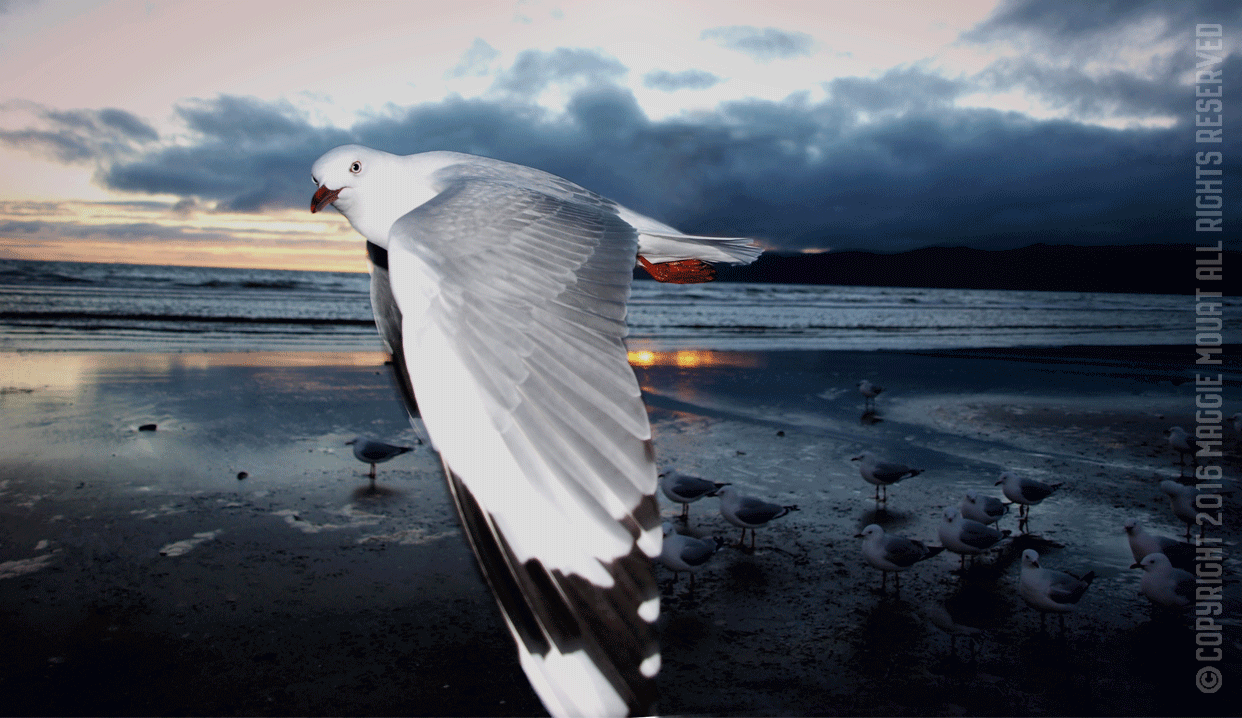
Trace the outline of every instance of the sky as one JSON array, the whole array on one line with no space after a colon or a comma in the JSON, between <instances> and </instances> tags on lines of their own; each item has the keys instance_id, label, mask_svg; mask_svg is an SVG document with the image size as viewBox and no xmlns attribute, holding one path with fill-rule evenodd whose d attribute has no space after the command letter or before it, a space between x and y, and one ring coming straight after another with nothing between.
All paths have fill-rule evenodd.
<instances>
[{"instance_id":1,"label":"sky","mask_svg":"<svg viewBox=\"0 0 1242 718\"><path fill-rule=\"evenodd\" d=\"M771 252L817 252L856 249L889 252L936 245L1001 249L1034 244L1193 243L1194 166L1196 23L1223 25L1224 144L1226 187L1237 183L1241 164L1229 150L1242 130L1229 98L1242 83L1242 2L1160 0L965 0L958 2L359 2L193 2L0 0L0 258L366 271L362 240L336 211L309 214L313 160L336 145L358 143L400 154L456 149L551 171L692 234L753 237Z\"/></svg>"}]
</instances>

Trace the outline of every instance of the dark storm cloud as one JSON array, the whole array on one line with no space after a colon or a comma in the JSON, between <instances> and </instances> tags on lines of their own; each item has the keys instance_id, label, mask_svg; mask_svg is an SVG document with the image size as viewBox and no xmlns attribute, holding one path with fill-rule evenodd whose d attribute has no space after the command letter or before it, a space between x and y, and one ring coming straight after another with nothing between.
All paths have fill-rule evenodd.
<instances>
[{"instance_id":1,"label":"dark storm cloud","mask_svg":"<svg viewBox=\"0 0 1242 718\"><path fill-rule=\"evenodd\" d=\"M679 72L671 72L658 70L647 73L643 78L644 87L670 92L685 89L701 90L710 88L720 82L722 79L711 73L705 71L692 69Z\"/></svg>"},{"instance_id":2,"label":"dark storm cloud","mask_svg":"<svg viewBox=\"0 0 1242 718\"><path fill-rule=\"evenodd\" d=\"M131 113L115 108L96 110L79 109L59 110L32 103L7 103L4 109L18 109L30 112L39 126L16 130L0 130L0 142L36 154L43 155L64 163L88 163L130 154L141 146L159 140L158 134L150 125Z\"/></svg>"},{"instance_id":3,"label":"dark storm cloud","mask_svg":"<svg viewBox=\"0 0 1242 718\"><path fill-rule=\"evenodd\" d=\"M1143 21L1158 21L1164 24L1164 36L1185 35L1188 39L1196 23L1217 23L1236 28L1242 23L1242 6L1234 0L1104 0L1097 2L1077 2L1073 0L1007 0L1002 2L987 20L963 35L963 39L977 42L1010 38L1015 31L1033 33L1051 41L1067 42L1086 39L1092 41L1101 35L1115 35L1118 29Z\"/></svg>"},{"instance_id":4,"label":"dark storm cloud","mask_svg":"<svg viewBox=\"0 0 1242 718\"><path fill-rule=\"evenodd\" d=\"M811 36L801 32L781 30L776 28L759 28L747 26L729 26L706 29L702 32L700 38L714 41L722 46L748 54L758 60L765 62L775 59L789 58L813 54L815 42Z\"/></svg>"},{"instance_id":5,"label":"dark storm cloud","mask_svg":"<svg viewBox=\"0 0 1242 718\"><path fill-rule=\"evenodd\" d=\"M553 83L581 81L591 84L607 83L625 74L628 70L617 59L596 51L576 48L558 48L550 52L531 50L525 51L518 55L513 66L501 74L493 85L493 89L524 97L533 97Z\"/></svg>"},{"instance_id":6,"label":"dark storm cloud","mask_svg":"<svg viewBox=\"0 0 1242 718\"><path fill-rule=\"evenodd\" d=\"M132 144L145 141L141 120L93 115L48 113L41 141L68 161L98 161L97 180L111 189L181 196L187 211L202 205L237 211L307 207L312 190L308 169L320 153L351 141L401 154L440 149L485 155L546 169L690 232L757 236L782 249L825 247L895 250L935 244L1005 247L1035 243L1116 243L1185 241L1187 208L1193 203L1193 97L1183 81L1194 66L1193 53L1139 75L1118 72L1092 75L1029 57L998 62L976 77L949 78L915 67L896 68L877 78L838 78L824 84L825 99L814 102L806 92L779 101L751 100L723 104L712 112L654 122L644 114L630 91L610 84L627 72L619 61L596 51L563 49L551 52L525 51L483 99L450 98L369 115L348 129L317 127L290 105L229 96L183 104L176 109L191 136L175 145L146 142L134 156L102 156L88 143L73 143L104 128ZM958 107L956 100L982 90L1001 91L1019 86L1069 110L1070 119L1043 122L1018 113ZM813 41L807 36L748 28L717 28L713 38L765 58L809 53ZM1025 4L1006 5L977 32L1021 22L1051 37L1072 33ZM1169 129L1106 129L1081 120L1120 117L1176 118ZM542 109L530 99L555 83L571 96L563 113ZM687 73L652 73L648 86L684 86L693 78ZM1236 54L1225 61L1225 86L1242 86L1242 62ZM1242 124L1227 114L1226 138L1238 137ZM1239 169L1229 166L1226 184L1238 182ZM1090 13L1079 14L1083 27L1091 26ZM1118 21L1146 16L1135 9Z\"/></svg>"}]
</instances>

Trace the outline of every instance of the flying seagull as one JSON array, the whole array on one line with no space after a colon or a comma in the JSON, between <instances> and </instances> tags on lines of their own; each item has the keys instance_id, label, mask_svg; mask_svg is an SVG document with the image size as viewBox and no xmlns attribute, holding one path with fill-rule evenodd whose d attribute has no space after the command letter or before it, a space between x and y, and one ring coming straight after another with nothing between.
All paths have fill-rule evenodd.
<instances>
[{"instance_id":1,"label":"flying seagull","mask_svg":"<svg viewBox=\"0 0 1242 718\"><path fill-rule=\"evenodd\" d=\"M400 455L415 450L411 447L397 446L359 436L345 443L353 446L354 456L361 462L370 464L370 472L369 476L373 481L376 477L376 465L390 460Z\"/></svg>"},{"instance_id":2,"label":"flying seagull","mask_svg":"<svg viewBox=\"0 0 1242 718\"><path fill-rule=\"evenodd\" d=\"M647 414L624 346L626 306L635 263L667 282L710 281L713 263L747 264L761 253L749 239L690 237L564 179L529 167L449 151L400 156L349 144L327 152L313 164L312 213L333 204L366 239L371 266L371 304L411 419L420 416L433 448L438 450L460 521L517 644L521 666L547 709L554 714L608 715L653 713L660 659L654 627L660 601L650 561L662 550L654 454Z\"/></svg>"}]
</instances>

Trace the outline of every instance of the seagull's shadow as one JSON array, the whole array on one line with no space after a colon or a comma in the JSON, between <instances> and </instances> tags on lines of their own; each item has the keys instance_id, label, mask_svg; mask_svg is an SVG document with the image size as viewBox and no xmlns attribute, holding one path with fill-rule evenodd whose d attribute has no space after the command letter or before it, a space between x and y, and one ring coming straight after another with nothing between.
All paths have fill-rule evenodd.
<instances>
[{"instance_id":1,"label":"seagull's shadow","mask_svg":"<svg viewBox=\"0 0 1242 718\"><path fill-rule=\"evenodd\" d=\"M366 502L381 502L385 503L393 501L402 497L405 493L400 490L376 483L369 483L371 484L357 487L351 492L351 496L355 501Z\"/></svg>"},{"instance_id":2,"label":"seagull's shadow","mask_svg":"<svg viewBox=\"0 0 1242 718\"><path fill-rule=\"evenodd\" d=\"M863 512L856 527L859 532L868 525L873 524L881 526L887 532L894 531L914 522L917 517L912 513L903 511L896 511L882 507L878 509L873 507Z\"/></svg>"}]
</instances>

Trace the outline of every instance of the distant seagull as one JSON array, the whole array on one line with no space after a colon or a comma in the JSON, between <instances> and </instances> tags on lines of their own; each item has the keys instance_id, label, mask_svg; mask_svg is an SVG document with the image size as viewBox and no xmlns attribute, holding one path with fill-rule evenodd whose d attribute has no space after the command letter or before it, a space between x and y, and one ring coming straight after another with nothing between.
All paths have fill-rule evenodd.
<instances>
[{"instance_id":1,"label":"distant seagull","mask_svg":"<svg viewBox=\"0 0 1242 718\"><path fill-rule=\"evenodd\" d=\"M413 447L397 446L359 436L345 443L353 446L353 454L359 461L370 464L370 479L376 479L376 464L386 462L400 455L414 450Z\"/></svg>"},{"instance_id":2,"label":"distant seagull","mask_svg":"<svg viewBox=\"0 0 1242 718\"><path fill-rule=\"evenodd\" d=\"M879 394L884 391L883 387L873 383L866 379L862 379L857 384L857 389L864 397L864 411L870 410L874 412L875 404L875 397Z\"/></svg>"},{"instance_id":3,"label":"distant seagull","mask_svg":"<svg viewBox=\"0 0 1242 718\"><path fill-rule=\"evenodd\" d=\"M1064 614L1072 611L1095 578L1094 572L1090 571L1080 578L1064 572L1041 568L1038 552L1027 548L1022 555L1022 566L1018 589L1021 597L1029 606L1041 611L1041 628L1048 613L1056 613L1060 615L1062 631L1064 628Z\"/></svg>"},{"instance_id":4,"label":"distant seagull","mask_svg":"<svg viewBox=\"0 0 1242 718\"><path fill-rule=\"evenodd\" d=\"M1191 526L1195 524L1198 512L1194 502L1200 492L1197 487L1185 485L1172 480L1164 480L1160 482L1160 490L1169 496L1172 511L1176 517L1186 524L1186 538L1189 539L1191 535ZM1200 525L1200 535L1202 535L1202 525Z\"/></svg>"},{"instance_id":5,"label":"distant seagull","mask_svg":"<svg viewBox=\"0 0 1242 718\"><path fill-rule=\"evenodd\" d=\"M1195 439L1191 436L1180 426L1174 426L1164 432L1167 436L1167 440L1171 448L1179 454L1179 465L1184 465L1188 454L1192 460L1192 465L1196 465L1197 461L1196 452L1200 449Z\"/></svg>"},{"instance_id":6,"label":"distant seagull","mask_svg":"<svg viewBox=\"0 0 1242 718\"><path fill-rule=\"evenodd\" d=\"M1195 561L1195 550L1192 544L1180 541L1166 536L1147 533L1138 521L1130 519L1123 525L1135 563L1140 562L1148 555L1155 553L1161 553L1168 557L1171 563L1178 568L1186 569L1193 568Z\"/></svg>"},{"instance_id":7,"label":"distant seagull","mask_svg":"<svg viewBox=\"0 0 1242 718\"><path fill-rule=\"evenodd\" d=\"M958 507L963 517L986 524L995 523L1008 512L1009 506L996 497L985 496L974 490L968 490Z\"/></svg>"},{"instance_id":8,"label":"distant seagull","mask_svg":"<svg viewBox=\"0 0 1242 718\"><path fill-rule=\"evenodd\" d=\"M868 563L882 572L882 591L886 589L886 579L889 572L895 573L895 588L898 595L900 590L900 572L905 571L917 563L937 555L944 550L943 546L928 547L919 541L887 533L878 524L869 524L855 538L863 538L862 553Z\"/></svg>"},{"instance_id":9,"label":"distant seagull","mask_svg":"<svg viewBox=\"0 0 1242 718\"><path fill-rule=\"evenodd\" d=\"M1166 555L1159 553L1150 553L1140 562L1133 564L1130 568L1143 568L1144 575L1140 583L1140 592L1156 605L1175 610L1184 610L1193 603L1196 584L1196 578L1194 574L1173 566Z\"/></svg>"},{"instance_id":10,"label":"distant seagull","mask_svg":"<svg viewBox=\"0 0 1242 718\"><path fill-rule=\"evenodd\" d=\"M663 522L663 549L657 559L662 565L674 572L674 584L679 572L689 572L691 592L694 587L694 576L726 542L720 538L710 538L702 539L676 533L671 522Z\"/></svg>"},{"instance_id":11,"label":"distant seagull","mask_svg":"<svg viewBox=\"0 0 1242 718\"><path fill-rule=\"evenodd\" d=\"M755 545L755 529L798 509L796 505L784 506L768 502L753 497L740 495L734 486L726 486L718 490L717 495L720 499L720 512L728 522L743 529L737 547L743 547L746 530L750 528L752 537L751 550Z\"/></svg>"},{"instance_id":12,"label":"distant seagull","mask_svg":"<svg viewBox=\"0 0 1242 718\"><path fill-rule=\"evenodd\" d=\"M859 470L863 479L876 487L875 498L876 510L881 503L887 504L887 486L906 478L910 478L919 475L924 470L912 468L900 463L879 460L871 451L865 451L858 455L851 458L852 461L860 461ZM879 493L883 487L883 500Z\"/></svg>"},{"instance_id":13,"label":"distant seagull","mask_svg":"<svg viewBox=\"0 0 1242 718\"><path fill-rule=\"evenodd\" d=\"M961 568L965 570L965 559L967 555L977 555L993 547L1008 535L1009 531L1002 531L974 520L964 518L959 510L954 508L945 508L944 519L937 530L941 544L950 551L959 554L961 558Z\"/></svg>"},{"instance_id":14,"label":"distant seagull","mask_svg":"<svg viewBox=\"0 0 1242 718\"><path fill-rule=\"evenodd\" d=\"M1063 485L1061 482L1050 484L1027 478L1018 476L1012 472L1007 471L1002 473L996 484L1002 486L1003 494L1014 503L1020 504L1019 517L1019 531L1026 531L1029 521L1029 507L1039 503Z\"/></svg>"},{"instance_id":15,"label":"distant seagull","mask_svg":"<svg viewBox=\"0 0 1242 718\"><path fill-rule=\"evenodd\" d=\"M680 519L687 522L689 505L707 496L715 496L717 491L729 484L713 482L702 478L681 473L675 469L667 469L660 477L659 485L665 495L673 502L682 504L683 508Z\"/></svg>"}]
</instances>

